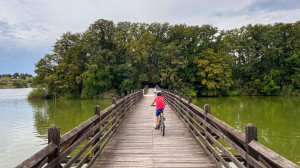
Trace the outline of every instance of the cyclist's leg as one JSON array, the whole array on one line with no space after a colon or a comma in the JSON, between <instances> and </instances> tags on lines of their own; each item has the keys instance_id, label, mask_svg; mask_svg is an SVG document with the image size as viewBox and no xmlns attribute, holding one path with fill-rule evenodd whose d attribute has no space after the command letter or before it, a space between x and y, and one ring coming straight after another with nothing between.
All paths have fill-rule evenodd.
<instances>
[{"instance_id":1,"label":"cyclist's leg","mask_svg":"<svg viewBox=\"0 0 300 168\"><path fill-rule=\"evenodd\" d=\"M156 109L156 115L155 113L156 117L155 115L156 122L156 126L155 129L158 129L159 127L158 119L160 114L159 110L160 112L160 109Z\"/></svg>"},{"instance_id":2,"label":"cyclist's leg","mask_svg":"<svg viewBox=\"0 0 300 168\"><path fill-rule=\"evenodd\" d=\"M165 118L164 113L164 109L162 109L162 116L164 120Z\"/></svg>"},{"instance_id":3,"label":"cyclist's leg","mask_svg":"<svg viewBox=\"0 0 300 168\"><path fill-rule=\"evenodd\" d=\"M163 111L163 109L156 109L156 125L160 124L158 122L158 120L159 116L161 111Z\"/></svg>"}]
</instances>

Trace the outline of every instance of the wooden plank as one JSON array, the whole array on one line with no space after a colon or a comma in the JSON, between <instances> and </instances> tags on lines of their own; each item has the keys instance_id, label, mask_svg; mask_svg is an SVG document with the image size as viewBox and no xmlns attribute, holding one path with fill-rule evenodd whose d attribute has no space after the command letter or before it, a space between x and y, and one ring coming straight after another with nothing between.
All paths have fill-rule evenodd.
<instances>
[{"instance_id":1,"label":"wooden plank","mask_svg":"<svg viewBox=\"0 0 300 168\"><path fill-rule=\"evenodd\" d=\"M18 168L28 168L35 167L35 165L39 163L39 162L44 160L47 156L55 150L56 150L58 146L53 143L51 143L45 147L41 150L33 155L29 158L24 161L15 167Z\"/></svg>"},{"instance_id":2,"label":"wooden plank","mask_svg":"<svg viewBox=\"0 0 300 168\"><path fill-rule=\"evenodd\" d=\"M88 127L94 123L99 117L100 116L95 115L94 116L90 118L76 127L69 131L61 137L60 141L60 145L62 146L69 140L78 133L82 130Z\"/></svg>"},{"instance_id":3,"label":"wooden plank","mask_svg":"<svg viewBox=\"0 0 300 168\"><path fill-rule=\"evenodd\" d=\"M86 140L87 137L91 136L94 131L100 126L100 123L98 124L88 131L81 136L81 138L80 138L68 148L65 152L61 153L59 157L55 159L46 166L46 168L50 167L54 167L53 166L58 164L59 163L69 154L75 149L85 140ZM99 131L99 135L100 137L100 133Z\"/></svg>"},{"instance_id":4,"label":"wooden plank","mask_svg":"<svg viewBox=\"0 0 300 168\"><path fill-rule=\"evenodd\" d=\"M90 158L88 157L89 158L80 157L76 160L75 161L74 163L79 163L83 161L84 163L82 164L86 163L89 163L90 162ZM61 163L66 163L71 159L73 158L71 157L67 157L63 159Z\"/></svg>"},{"instance_id":5,"label":"wooden plank","mask_svg":"<svg viewBox=\"0 0 300 168\"><path fill-rule=\"evenodd\" d=\"M218 159L218 161L222 163L222 167L223 166L226 168L231 168L231 166L220 156L222 155L218 155L220 154L214 149L210 143L209 144L207 139L205 139L206 147L207 148L208 148L210 152L211 152L214 157Z\"/></svg>"},{"instance_id":6,"label":"wooden plank","mask_svg":"<svg viewBox=\"0 0 300 168\"><path fill-rule=\"evenodd\" d=\"M96 158L98 155L100 151L98 149L97 151L92 158L91 160L90 157L88 156L92 153L94 153L99 146L100 144L99 140L97 143L98 144L95 144L93 148L86 154L76 166L75 168L79 168L82 167L83 164L87 162L86 161L86 160L90 159L88 162L87 163L89 163L90 164L94 158Z\"/></svg>"},{"instance_id":7,"label":"wooden plank","mask_svg":"<svg viewBox=\"0 0 300 168\"><path fill-rule=\"evenodd\" d=\"M131 107L132 111L123 113L126 117L117 119L116 123L118 123L118 119L122 119L120 124L116 124L116 129L114 129L115 133L107 136L111 138L110 140L105 142L106 145L101 152L100 156L96 159L94 163L91 167L100 167L104 168L117 167L178 167L217 167L211 159L202 149L188 129L173 110L167 105L165 110L166 122L165 120L166 128L166 135L161 137L160 130L155 130L155 108L149 106L155 98L151 96L144 96L141 102ZM132 99L131 103L139 101L138 96ZM149 89L148 94L153 94L153 90Z\"/></svg>"},{"instance_id":8,"label":"wooden plank","mask_svg":"<svg viewBox=\"0 0 300 168\"><path fill-rule=\"evenodd\" d=\"M255 141L251 141L249 144L249 147L258 152L259 155L265 159L265 161L270 162L274 164L278 167L283 168L300 168L300 167L283 157L266 147L259 143Z\"/></svg>"},{"instance_id":9,"label":"wooden plank","mask_svg":"<svg viewBox=\"0 0 300 168\"><path fill-rule=\"evenodd\" d=\"M63 166L64 168L71 167L73 163L75 163L76 160L87 150L89 146L93 144L100 136L100 132L98 132L94 137L77 152L75 156L74 156Z\"/></svg>"},{"instance_id":10,"label":"wooden plank","mask_svg":"<svg viewBox=\"0 0 300 168\"><path fill-rule=\"evenodd\" d=\"M210 114L209 115L208 113L207 118L214 123L217 127L221 128L234 137L234 139L238 140L240 143L244 145L245 143L245 135L243 134L239 131L230 126L224 122L222 121Z\"/></svg>"},{"instance_id":11,"label":"wooden plank","mask_svg":"<svg viewBox=\"0 0 300 168\"><path fill-rule=\"evenodd\" d=\"M219 142L213 137L209 134L207 134L207 136L218 148L222 150L222 151L230 160L231 161L238 167L241 168L245 168L245 166L232 154L223 146L222 146L220 142ZM224 157L223 158L224 160Z\"/></svg>"},{"instance_id":12,"label":"wooden plank","mask_svg":"<svg viewBox=\"0 0 300 168\"><path fill-rule=\"evenodd\" d=\"M222 168L222 167L216 159L212 154L202 143L198 138L195 132L191 131L193 132L191 132L193 136L196 140L200 146L204 151L211 159L218 168ZM168 103L179 113L177 113L180 118L187 127L190 128L186 119L185 120L185 116L182 113L177 107L173 106L175 104L171 103L172 102L173 102L175 101L173 100L168 100L170 99L171 99L173 98L167 98L169 99L167 100L172 101L170 102ZM206 139L200 134L200 137L204 140Z\"/></svg>"}]
</instances>

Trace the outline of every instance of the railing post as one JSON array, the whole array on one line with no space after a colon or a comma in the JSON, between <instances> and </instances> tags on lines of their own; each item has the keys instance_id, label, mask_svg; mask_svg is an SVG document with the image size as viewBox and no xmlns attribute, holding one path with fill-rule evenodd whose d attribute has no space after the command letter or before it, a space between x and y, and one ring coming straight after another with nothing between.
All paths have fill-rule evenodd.
<instances>
[{"instance_id":1,"label":"railing post","mask_svg":"<svg viewBox=\"0 0 300 168\"><path fill-rule=\"evenodd\" d=\"M258 156L257 153L251 150L248 144L253 140L256 141L258 140L257 135L257 127L253 124L250 123L245 126L246 142L246 151L247 155L251 156L255 159L258 160ZM247 161L247 168L253 168L255 167L251 166Z\"/></svg>"},{"instance_id":2,"label":"railing post","mask_svg":"<svg viewBox=\"0 0 300 168\"><path fill-rule=\"evenodd\" d=\"M59 158L60 152L60 128L56 126L51 126L48 130L48 143L49 145L52 141L56 146L57 144L57 147L54 152L49 155L48 156L48 164L53 160L57 158L58 156ZM54 167L57 168L63 167L59 164Z\"/></svg>"},{"instance_id":3,"label":"railing post","mask_svg":"<svg viewBox=\"0 0 300 168\"><path fill-rule=\"evenodd\" d=\"M114 96L112 99L112 104L116 105L116 98Z\"/></svg>"},{"instance_id":4,"label":"railing post","mask_svg":"<svg viewBox=\"0 0 300 168\"><path fill-rule=\"evenodd\" d=\"M128 92L127 90L127 97L130 93L129 90Z\"/></svg>"},{"instance_id":5,"label":"railing post","mask_svg":"<svg viewBox=\"0 0 300 168\"><path fill-rule=\"evenodd\" d=\"M208 137L207 134L210 134L211 132L209 128L207 127L207 123L209 123L209 121L207 115L212 113L211 112L210 106L209 104L205 104L204 106L205 112L205 134L206 144L206 148L208 148L208 143L212 143L211 142Z\"/></svg>"},{"instance_id":6,"label":"railing post","mask_svg":"<svg viewBox=\"0 0 300 168\"><path fill-rule=\"evenodd\" d=\"M182 100L183 95L181 92L179 95Z\"/></svg>"},{"instance_id":7,"label":"railing post","mask_svg":"<svg viewBox=\"0 0 300 168\"><path fill-rule=\"evenodd\" d=\"M188 100L188 104L191 104L192 102L192 97L189 97Z\"/></svg>"},{"instance_id":8,"label":"railing post","mask_svg":"<svg viewBox=\"0 0 300 168\"><path fill-rule=\"evenodd\" d=\"M132 101L133 97L132 99L133 95L133 90L131 90L130 94L131 92L129 99L129 104L131 110L132 105Z\"/></svg>"},{"instance_id":9,"label":"railing post","mask_svg":"<svg viewBox=\"0 0 300 168\"><path fill-rule=\"evenodd\" d=\"M122 100L125 96L124 93L122 93L121 96Z\"/></svg>"},{"instance_id":10,"label":"railing post","mask_svg":"<svg viewBox=\"0 0 300 168\"><path fill-rule=\"evenodd\" d=\"M94 107L94 115L97 115L98 117L99 118L95 121L94 125L97 125L100 121L100 106L98 105ZM99 142L101 137L101 136L100 134L99 138L98 138L94 141L93 146ZM95 151L94 150L94 154L95 156L98 151L99 149L100 151L100 144L101 146L100 142L99 145ZM98 130L97 128L94 132L94 136L95 135L99 132L100 132L100 129L101 125L100 125Z\"/></svg>"}]
</instances>

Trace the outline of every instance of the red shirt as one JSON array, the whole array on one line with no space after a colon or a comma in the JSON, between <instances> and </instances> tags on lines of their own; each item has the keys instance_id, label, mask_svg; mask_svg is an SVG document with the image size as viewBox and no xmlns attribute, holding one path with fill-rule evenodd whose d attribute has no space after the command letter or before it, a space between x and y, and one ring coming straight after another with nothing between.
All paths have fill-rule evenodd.
<instances>
[{"instance_id":1,"label":"red shirt","mask_svg":"<svg viewBox=\"0 0 300 168\"><path fill-rule=\"evenodd\" d=\"M157 96L155 100L153 101L156 102L156 109L164 109L165 107L164 102L164 98L161 96Z\"/></svg>"}]
</instances>

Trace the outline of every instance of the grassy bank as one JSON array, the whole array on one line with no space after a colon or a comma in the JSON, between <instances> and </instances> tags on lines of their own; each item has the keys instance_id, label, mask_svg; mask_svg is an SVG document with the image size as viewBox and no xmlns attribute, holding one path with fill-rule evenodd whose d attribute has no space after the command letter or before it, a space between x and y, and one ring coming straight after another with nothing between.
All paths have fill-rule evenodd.
<instances>
[{"instance_id":1,"label":"grassy bank","mask_svg":"<svg viewBox=\"0 0 300 168\"><path fill-rule=\"evenodd\" d=\"M32 77L28 77L24 79L14 79L7 77L3 78L0 78L0 88L25 88L32 87Z\"/></svg>"}]
</instances>

